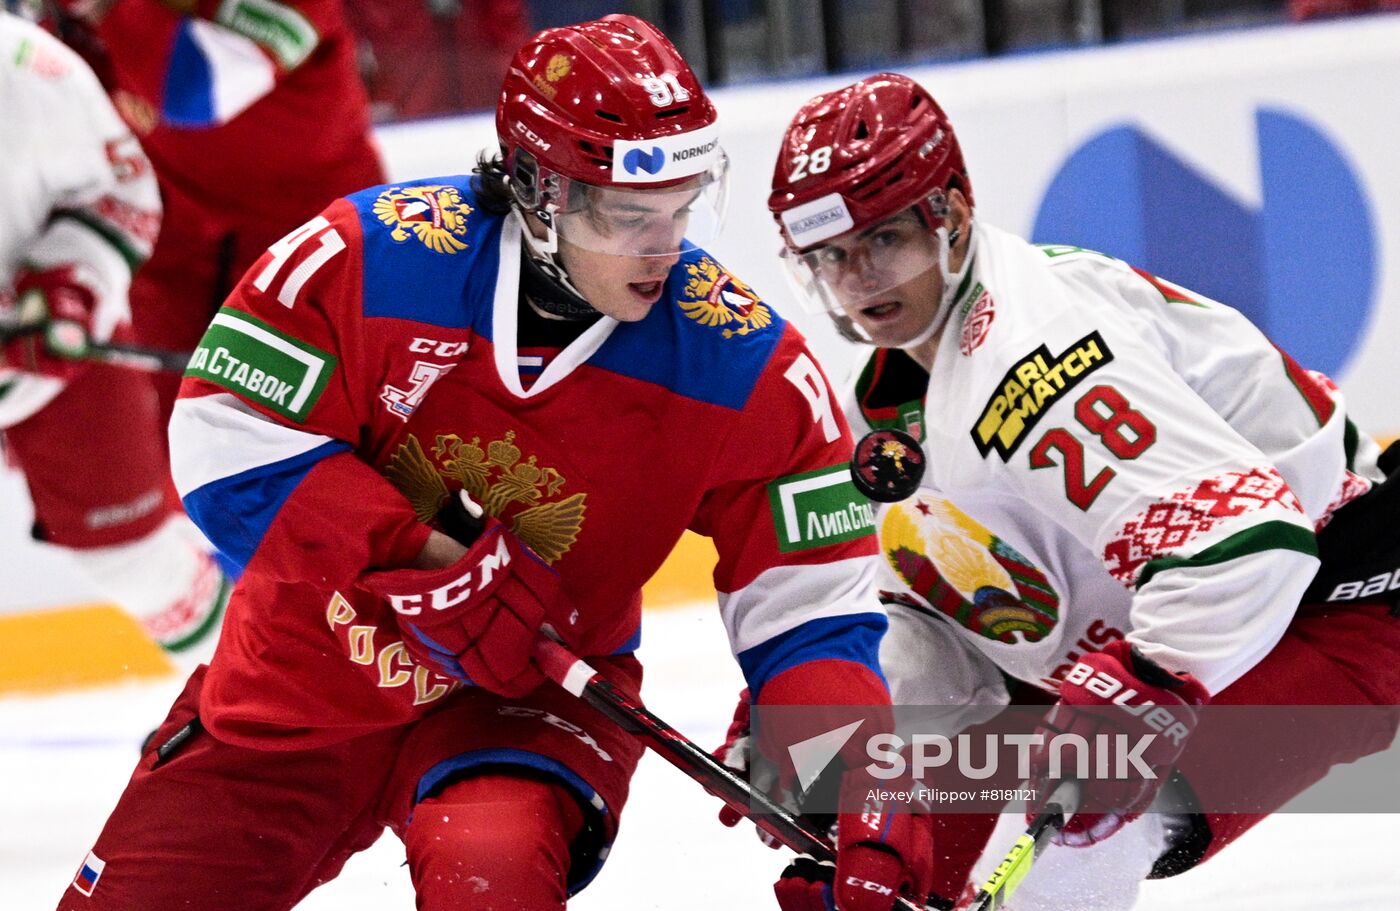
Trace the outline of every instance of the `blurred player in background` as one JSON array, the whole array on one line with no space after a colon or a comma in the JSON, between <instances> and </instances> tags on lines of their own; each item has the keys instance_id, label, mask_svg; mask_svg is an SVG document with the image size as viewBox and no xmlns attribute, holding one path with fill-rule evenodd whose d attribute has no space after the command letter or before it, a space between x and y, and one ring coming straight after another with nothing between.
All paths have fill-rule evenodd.
<instances>
[{"instance_id":1,"label":"blurred player in background","mask_svg":"<svg viewBox=\"0 0 1400 911\"><path fill-rule=\"evenodd\" d=\"M516 49L531 35L527 5L523 0L361 0L346 6L347 17L360 40L360 69L369 92L375 119L382 121L490 109L496 104L501 81Z\"/></svg>"},{"instance_id":2,"label":"blurred player in background","mask_svg":"<svg viewBox=\"0 0 1400 911\"><path fill-rule=\"evenodd\" d=\"M370 132L367 98L355 66L355 44L338 0L56 0L44 6L55 13L56 31L90 61L155 166L165 209L165 225L149 261L137 274L131 290L136 335L144 345L178 351L191 351L234 284L271 243L339 196L385 179ZM168 417L180 384L178 376L157 378L163 422Z\"/></svg>"},{"instance_id":3,"label":"blurred player in background","mask_svg":"<svg viewBox=\"0 0 1400 911\"><path fill-rule=\"evenodd\" d=\"M23 473L35 507L34 537L68 551L99 592L140 619L147 631L168 650L183 650L209 637L216 627L227 584L197 533L185 522L171 484L154 394L147 374L85 360L89 343L129 340L132 335L127 296L133 272L150 251L161 222L160 200L150 165L134 138L117 117L92 71L72 52L32 23L0 10L0 191L7 203L0 217L0 434L8 461Z\"/></svg>"},{"instance_id":4,"label":"blurred player in background","mask_svg":"<svg viewBox=\"0 0 1400 911\"><path fill-rule=\"evenodd\" d=\"M847 337L874 346L847 407L854 431L895 427L923 440L928 466L919 495L881 510L878 521L889 586L907 606L894 607L881 658L897 703L1008 701L1007 679L1039 701L1058 700L1041 733L1145 732L1140 705L1149 699L1176 724L1144 754L1157 780L1084 781L1083 805L1007 906L1019 911L1072 907L1130 909L1143 877L1176 873L1208 858L1333 767L1387 746L1395 730L1345 730L1326 737L1294 730L1230 739L1232 774L1192 770L1191 736L1204 705L1389 705L1400 702L1400 627L1384 580L1396 578L1395 483L1386 484L1378 447L1348 420L1342 395L1326 376L1303 369L1234 310L1104 255L1073 247L1029 244L974 218L973 190L951 122L925 89L901 75L881 74L809 101L796 115L783 140L770 199L795 276ZM956 815L935 831L938 889L956 899L980 844L959 853L940 833L978 823ZM1006 815L978 869L980 883L1026 823ZM1045 755L1032 752L1032 779L1046 796ZM1213 813L1226 803L1257 808L1257 813ZM1157 794L1175 766L1188 771ZM1127 709L1109 704L1131 690Z\"/></svg>"},{"instance_id":5,"label":"blurred player in background","mask_svg":"<svg viewBox=\"0 0 1400 911\"><path fill-rule=\"evenodd\" d=\"M872 585L877 566L871 530L819 521L858 506L847 468L852 442L829 387L797 331L696 244L715 236L728 173L712 105L690 69L660 32L630 15L541 32L516 54L496 114L502 156L482 159L478 174L371 188L341 200L276 242L241 282L195 352L171 426L174 473L189 513L243 570L218 654L189 680L60 906L64 908L289 908L390 827L403 839L420 909L559 909L598 872L615 834L641 748L629 735L540 675L532 646L546 626L629 691L640 685L641 589L687 528L714 538L719 555L714 581L733 649L758 704L828 705L835 698L887 726L889 694L875 665L886 621ZM842 823L837 901L847 911L884 911L899 891L923 895L929 858L926 819L870 805Z\"/></svg>"}]
</instances>

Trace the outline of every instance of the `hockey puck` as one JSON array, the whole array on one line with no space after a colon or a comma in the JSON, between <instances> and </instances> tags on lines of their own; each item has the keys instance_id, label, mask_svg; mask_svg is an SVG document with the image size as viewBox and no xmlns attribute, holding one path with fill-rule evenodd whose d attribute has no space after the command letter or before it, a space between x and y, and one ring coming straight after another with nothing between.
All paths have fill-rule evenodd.
<instances>
[{"instance_id":1,"label":"hockey puck","mask_svg":"<svg viewBox=\"0 0 1400 911\"><path fill-rule=\"evenodd\" d=\"M924 453L918 442L910 434L894 429L876 429L865 435L857 442L851 464L851 473L854 484L860 492L873 501L891 503L908 498L917 491L925 469Z\"/></svg>"}]
</instances>

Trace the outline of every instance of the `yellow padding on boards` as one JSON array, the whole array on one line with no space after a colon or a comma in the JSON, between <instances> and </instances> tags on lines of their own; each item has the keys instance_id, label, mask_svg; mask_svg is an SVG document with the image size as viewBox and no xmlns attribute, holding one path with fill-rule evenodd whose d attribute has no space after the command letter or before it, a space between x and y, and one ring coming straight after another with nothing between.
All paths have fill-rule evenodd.
<instances>
[{"instance_id":1,"label":"yellow padding on boards","mask_svg":"<svg viewBox=\"0 0 1400 911\"><path fill-rule=\"evenodd\" d=\"M717 561L717 553L710 539L686 532L662 566L643 588L643 603L647 608L667 607L702 601L713 603L715 596L712 578L713 569Z\"/></svg>"},{"instance_id":2,"label":"yellow padding on boards","mask_svg":"<svg viewBox=\"0 0 1400 911\"><path fill-rule=\"evenodd\" d=\"M72 607L0 616L0 694L28 692L39 693L110 684L122 679L163 676L174 671L170 660L135 621L113 605L91 604Z\"/></svg>"}]
</instances>

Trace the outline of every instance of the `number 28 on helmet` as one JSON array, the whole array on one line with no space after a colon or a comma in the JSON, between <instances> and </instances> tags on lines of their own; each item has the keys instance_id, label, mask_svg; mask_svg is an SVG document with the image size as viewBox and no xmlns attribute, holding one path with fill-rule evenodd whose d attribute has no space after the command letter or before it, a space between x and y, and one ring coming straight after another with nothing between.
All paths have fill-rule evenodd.
<instances>
[{"instance_id":1,"label":"number 28 on helmet","mask_svg":"<svg viewBox=\"0 0 1400 911\"><path fill-rule=\"evenodd\" d=\"M845 88L812 98L798 111L783 137L768 202L785 242L784 257L807 305L831 314L846 334L855 333L855 324L844 313L942 264L946 274L948 192L957 187L972 205L972 190L958 140L944 111L924 88L906 76L882 72Z\"/></svg>"}]
</instances>

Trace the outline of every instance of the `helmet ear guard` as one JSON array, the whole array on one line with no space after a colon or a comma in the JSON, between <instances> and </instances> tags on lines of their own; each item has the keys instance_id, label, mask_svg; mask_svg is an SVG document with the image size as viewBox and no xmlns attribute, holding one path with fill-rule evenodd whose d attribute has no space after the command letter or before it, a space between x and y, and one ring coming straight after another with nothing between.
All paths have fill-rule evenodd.
<instances>
[{"instance_id":1,"label":"helmet ear guard","mask_svg":"<svg viewBox=\"0 0 1400 911\"><path fill-rule=\"evenodd\" d=\"M503 159L507 164L508 184L512 191L513 198L520 207L528 209L537 208L540 196L538 164L534 156L524 149L516 149L513 154L503 148Z\"/></svg>"}]
</instances>

